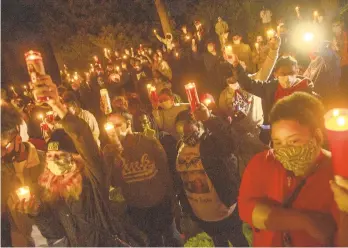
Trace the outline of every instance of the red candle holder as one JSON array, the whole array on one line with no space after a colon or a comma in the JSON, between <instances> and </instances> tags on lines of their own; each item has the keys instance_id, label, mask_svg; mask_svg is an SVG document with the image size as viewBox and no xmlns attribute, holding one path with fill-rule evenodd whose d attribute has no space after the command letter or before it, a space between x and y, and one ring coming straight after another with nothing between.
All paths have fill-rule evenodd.
<instances>
[{"instance_id":1,"label":"red candle holder","mask_svg":"<svg viewBox=\"0 0 348 248\"><path fill-rule=\"evenodd\" d=\"M200 103L196 87L195 83L192 82L185 85L185 89L188 99L189 102L191 107L191 111L193 112L197 109L196 108Z\"/></svg>"},{"instance_id":2,"label":"red candle holder","mask_svg":"<svg viewBox=\"0 0 348 248\"><path fill-rule=\"evenodd\" d=\"M148 84L147 87L150 100L153 103L158 103L159 100L158 97L156 89L156 87L150 84Z\"/></svg>"},{"instance_id":3,"label":"red candle holder","mask_svg":"<svg viewBox=\"0 0 348 248\"><path fill-rule=\"evenodd\" d=\"M348 109L331 109L325 116L325 125L330 146L332 155L332 161L334 173L343 177L348 178L348 117Z\"/></svg>"}]
</instances>

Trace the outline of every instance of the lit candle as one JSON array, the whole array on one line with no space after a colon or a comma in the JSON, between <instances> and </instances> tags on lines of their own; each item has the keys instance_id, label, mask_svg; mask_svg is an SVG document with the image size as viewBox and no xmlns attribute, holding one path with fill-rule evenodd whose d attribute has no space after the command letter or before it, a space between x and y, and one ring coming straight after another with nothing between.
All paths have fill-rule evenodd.
<instances>
[{"instance_id":1,"label":"lit candle","mask_svg":"<svg viewBox=\"0 0 348 248\"><path fill-rule=\"evenodd\" d=\"M348 163L347 165L348 157L348 109L333 109L328 112L325 116L325 125L330 146L332 155L332 161L334 173L343 177L348 178Z\"/></svg>"},{"instance_id":2,"label":"lit candle","mask_svg":"<svg viewBox=\"0 0 348 248\"><path fill-rule=\"evenodd\" d=\"M153 31L156 35L157 31L155 28Z\"/></svg>"},{"instance_id":3,"label":"lit candle","mask_svg":"<svg viewBox=\"0 0 348 248\"><path fill-rule=\"evenodd\" d=\"M179 53L177 52L175 52L176 59L177 58L179 57Z\"/></svg>"},{"instance_id":4,"label":"lit candle","mask_svg":"<svg viewBox=\"0 0 348 248\"><path fill-rule=\"evenodd\" d=\"M44 120L44 118L43 114L38 114L38 119L42 121Z\"/></svg>"},{"instance_id":5,"label":"lit candle","mask_svg":"<svg viewBox=\"0 0 348 248\"><path fill-rule=\"evenodd\" d=\"M107 122L104 126L105 131L110 132L113 130L114 130L114 126L113 123L109 122Z\"/></svg>"},{"instance_id":6,"label":"lit candle","mask_svg":"<svg viewBox=\"0 0 348 248\"><path fill-rule=\"evenodd\" d=\"M200 102L199 100L197 91L195 83L192 82L185 85L185 90L189 101L191 106L191 111L194 112L197 106Z\"/></svg>"},{"instance_id":7,"label":"lit candle","mask_svg":"<svg viewBox=\"0 0 348 248\"><path fill-rule=\"evenodd\" d=\"M191 36L190 38L190 35L186 35L185 37L186 41L190 40Z\"/></svg>"},{"instance_id":8,"label":"lit candle","mask_svg":"<svg viewBox=\"0 0 348 248\"><path fill-rule=\"evenodd\" d=\"M314 11L313 13L314 17L317 17L319 15L318 11Z\"/></svg>"},{"instance_id":9,"label":"lit candle","mask_svg":"<svg viewBox=\"0 0 348 248\"><path fill-rule=\"evenodd\" d=\"M156 89L156 87L151 84L147 84L147 88L149 96L151 102L156 104L159 101Z\"/></svg>"},{"instance_id":10,"label":"lit candle","mask_svg":"<svg viewBox=\"0 0 348 248\"><path fill-rule=\"evenodd\" d=\"M267 36L269 39L273 38L276 32L274 31L276 30L270 29L267 31Z\"/></svg>"},{"instance_id":11,"label":"lit candle","mask_svg":"<svg viewBox=\"0 0 348 248\"><path fill-rule=\"evenodd\" d=\"M13 86L11 86L11 89L16 96L18 95Z\"/></svg>"},{"instance_id":12,"label":"lit candle","mask_svg":"<svg viewBox=\"0 0 348 248\"><path fill-rule=\"evenodd\" d=\"M259 50L259 43L255 43L255 46L256 50Z\"/></svg>"},{"instance_id":13,"label":"lit candle","mask_svg":"<svg viewBox=\"0 0 348 248\"><path fill-rule=\"evenodd\" d=\"M29 187L28 186L24 186L16 190L16 193L20 201L22 201L24 198L26 202L27 201L29 200L31 196Z\"/></svg>"},{"instance_id":14,"label":"lit candle","mask_svg":"<svg viewBox=\"0 0 348 248\"><path fill-rule=\"evenodd\" d=\"M124 54L123 59L127 59L127 55L125 55Z\"/></svg>"},{"instance_id":15,"label":"lit candle","mask_svg":"<svg viewBox=\"0 0 348 248\"><path fill-rule=\"evenodd\" d=\"M36 83L37 74L42 75L46 75L45 70L41 53L31 50L26 53L25 54L25 58L27 66L28 71L30 76L33 83Z\"/></svg>"},{"instance_id":16,"label":"lit candle","mask_svg":"<svg viewBox=\"0 0 348 248\"><path fill-rule=\"evenodd\" d=\"M116 67L117 72L120 72L120 68L121 67L117 66Z\"/></svg>"},{"instance_id":17,"label":"lit candle","mask_svg":"<svg viewBox=\"0 0 348 248\"><path fill-rule=\"evenodd\" d=\"M203 103L207 106L209 106L211 104L212 100L208 98L207 98L203 100Z\"/></svg>"}]
</instances>

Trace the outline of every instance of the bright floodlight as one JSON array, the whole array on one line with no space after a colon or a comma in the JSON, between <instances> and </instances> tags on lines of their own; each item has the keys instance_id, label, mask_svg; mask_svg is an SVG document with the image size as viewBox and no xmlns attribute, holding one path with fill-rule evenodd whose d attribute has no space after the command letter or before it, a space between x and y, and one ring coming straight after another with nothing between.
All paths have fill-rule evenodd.
<instances>
[{"instance_id":1,"label":"bright floodlight","mask_svg":"<svg viewBox=\"0 0 348 248\"><path fill-rule=\"evenodd\" d=\"M313 33L307 32L306 32L303 37L304 41L308 42L312 41L314 37Z\"/></svg>"}]
</instances>

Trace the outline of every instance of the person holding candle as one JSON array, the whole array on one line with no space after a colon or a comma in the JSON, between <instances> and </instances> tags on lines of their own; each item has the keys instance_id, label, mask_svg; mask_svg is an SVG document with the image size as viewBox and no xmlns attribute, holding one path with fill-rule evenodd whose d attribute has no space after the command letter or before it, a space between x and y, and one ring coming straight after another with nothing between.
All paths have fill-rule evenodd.
<instances>
[{"instance_id":1,"label":"person holding candle","mask_svg":"<svg viewBox=\"0 0 348 248\"><path fill-rule=\"evenodd\" d=\"M167 132L172 135L177 139L180 138L176 132L175 124L175 120L179 113L188 109L191 106L187 103L177 103L179 104L174 103L174 95L170 89L163 89L158 96L159 100L158 106L153 104L154 109L152 113L157 124L159 129L163 131Z\"/></svg>"},{"instance_id":2,"label":"person holding candle","mask_svg":"<svg viewBox=\"0 0 348 248\"><path fill-rule=\"evenodd\" d=\"M29 186L32 194L38 194L38 179L45 166L45 156L44 152L38 151L33 144L23 140L21 136L22 118L20 114L14 107L4 102L1 106L1 113L2 117L1 126L1 193L1 206L2 212L5 211L12 217L10 234L12 237L12 244L15 246L35 246L35 242L31 235L32 231L33 221L26 216L16 211L15 204L17 201L17 195L15 191L24 185Z\"/></svg>"},{"instance_id":3,"label":"person holding candle","mask_svg":"<svg viewBox=\"0 0 348 248\"><path fill-rule=\"evenodd\" d=\"M31 197L31 199L17 203L17 211L28 214L32 217L50 246L88 246L92 247L99 246L127 246L131 238L125 233L124 226L117 220L113 219L108 203L108 193L109 187L107 177L108 169L104 164L97 145L90 129L86 122L70 113L59 97L56 86L48 76L39 76L38 83L33 89L33 94L39 97L49 97L48 104L57 114L60 118L63 129L56 130L52 135L48 143L45 169L38 181L42 189L41 193Z\"/></svg>"},{"instance_id":4,"label":"person holding candle","mask_svg":"<svg viewBox=\"0 0 348 248\"><path fill-rule=\"evenodd\" d=\"M104 158L106 162L112 170L110 174L112 176L111 181L112 186L121 187L123 195L127 204L127 212L135 225L147 235L150 246L154 247L163 246L183 246L182 241L174 223L173 204L173 184L171 175L169 169L166 153L158 140L139 133L133 133L132 128L132 117L128 112L112 113L108 118L108 122L110 126L107 131L111 142L103 149Z\"/></svg>"},{"instance_id":5,"label":"person holding candle","mask_svg":"<svg viewBox=\"0 0 348 248\"><path fill-rule=\"evenodd\" d=\"M252 226L253 232L253 246L263 246L267 247L280 246L343 246L347 244L346 228L348 223L344 213L338 210L329 182L333 179L334 174L331 162L331 154L323 149L324 107L318 99L308 93L296 92L279 100L274 106L270 114L270 120L272 136L272 149L260 153L254 156L246 168L242 178L239 196L240 215L243 220Z\"/></svg>"},{"instance_id":6,"label":"person holding candle","mask_svg":"<svg viewBox=\"0 0 348 248\"><path fill-rule=\"evenodd\" d=\"M269 113L273 105L279 100L297 91L301 91L311 93L313 93L313 85L310 80L298 76L298 65L296 60L291 57L282 57L276 62L274 70L275 79L269 82L253 80L248 75L240 64L236 56L232 56L232 59L226 58L233 66L233 73L241 88L250 93L261 98L262 100L262 106L264 118L264 125L269 125L268 118ZM267 144L269 143L269 131L263 128L260 135L260 139Z\"/></svg>"},{"instance_id":7,"label":"person holding candle","mask_svg":"<svg viewBox=\"0 0 348 248\"><path fill-rule=\"evenodd\" d=\"M64 103L68 109L70 113L80 118L86 122L89 126L92 132L94 138L98 145L99 148L100 146L100 142L99 138L100 134L98 123L96 119L93 114L88 111L81 108L80 104L77 99L73 93L68 91L63 94L62 98Z\"/></svg>"},{"instance_id":8,"label":"person holding candle","mask_svg":"<svg viewBox=\"0 0 348 248\"><path fill-rule=\"evenodd\" d=\"M212 115L205 105L201 103L193 114L194 118L187 116L187 118L180 120L177 124L182 126L183 133L182 142L179 149L176 164L176 169L181 178L182 184L182 190L181 205L185 214L191 215L192 219L198 223L198 226L211 236L216 247L228 247L228 241L230 241L234 247L244 246L249 246L242 232L242 223L238 214L237 198L240 179L236 154L235 155L236 147L234 141L236 137L233 131L227 123L219 118Z\"/></svg>"},{"instance_id":9,"label":"person holding candle","mask_svg":"<svg viewBox=\"0 0 348 248\"><path fill-rule=\"evenodd\" d=\"M263 36L259 35L256 39L255 47L252 52L252 61L255 66L256 66L256 71L260 70L267 57L269 53L270 48L269 48L268 44L265 44L263 38Z\"/></svg>"},{"instance_id":10,"label":"person holding candle","mask_svg":"<svg viewBox=\"0 0 348 248\"><path fill-rule=\"evenodd\" d=\"M240 60L244 62L246 66L246 70L251 73L254 72L252 60L252 54L251 49L249 45L242 42L242 38L240 34L238 33L233 36L233 42L232 49L233 53L237 55Z\"/></svg>"},{"instance_id":11,"label":"person holding candle","mask_svg":"<svg viewBox=\"0 0 348 248\"><path fill-rule=\"evenodd\" d=\"M154 33L157 39L166 46L166 48L169 52L173 50L175 46L174 47L173 36L171 33L167 33L164 38L160 37L158 33L156 32Z\"/></svg>"}]
</instances>

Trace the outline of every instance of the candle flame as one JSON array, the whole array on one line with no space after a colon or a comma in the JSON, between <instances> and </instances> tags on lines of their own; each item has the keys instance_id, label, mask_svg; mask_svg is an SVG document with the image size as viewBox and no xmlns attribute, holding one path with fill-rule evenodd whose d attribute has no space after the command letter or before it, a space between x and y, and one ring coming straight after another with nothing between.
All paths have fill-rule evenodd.
<instances>
[{"instance_id":1,"label":"candle flame","mask_svg":"<svg viewBox=\"0 0 348 248\"><path fill-rule=\"evenodd\" d=\"M17 189L16 193L19 195L24 195L29 193L30 191L28 186L24 186L26 187L21 187L18 189Z\"/></svg>"},{"instance_id":2,"label":"candle flame","mask_svg":"<svg viewBox=\"0 0 348 248\"><path fill-rule=\"evenodd\" d=\"M38 119L43 120L44 118L43 114L38 114Z\"/></svg>"},{"instance_id":3,"label":"candle flame","mask_svg":"<svg viewBox=\"0 0 348 248\"><path fill-rule=\"evenodd\" d=\"M343 116L339 116L341 117L338 117L336 121L339 126L344 126L346 123L346 121L344 117Z\"/></svg>"},{"instance_id":4,"label":"candle flame","mask_svg":"<svg viewBox=\"0 0 348 248\"><path fill-rule=\"evenodd\" d=\"M338 109L334 109L333 111L333 115L334 117L338 117L339 115L339 110Z\"/></svg>"},{"instance_id":5,"label":"candle flame","mask_svg":"<svg viewBox=\"0 0 348 248\"><path fill-rule=\"evenodd\" d=\"M185 85L186 90L187 89L192 89L196 87L195 84L196 83L191 82Z\"/></svg>"},{"instance_id":6,"label":"candle flame","mask_svg":"<svg viewBox=\"0 0 348 248\"><path fill-rule=\"evenodd\" d=\"M272 36L275 34L275 30L271 29L270 28L267 32L267 35L271 37Z\"/></svg>"},{"instance_id":7,"label":"candle flame","mask_svg":"<svg viewBox=\"0 0 348 248\"><path fill-rule=\"evenodd\" d=\"M313 12L314 16L318 16L319 15L318 11L315 11Z\"/></svg>"},{"instance_id":8,"label":"candle flame","mask_svg":"<svg viewBox=\"0 0 348 248\"><path fill-rule=\"evenodd\" d=\"M209 104L211 104L212 100L211 102L211 99L205 99L204 102L207 107Z\"/></svg>"},{"instance_id":9,"label":"candle flame","mask_svg":"<svg viewBox=\"0 0 348 248\"><path fill-rule=\"evenodd\" d=\"M104 125L104 129L107 131L110 131L114 129L114 127L113 123L109 122L108 122Z\"/></svg>"}]
</instances>

